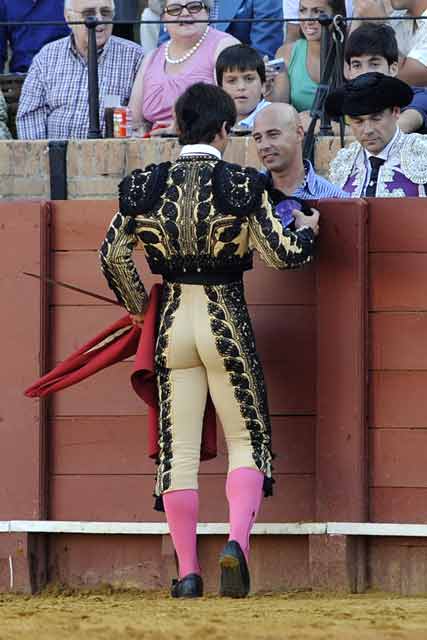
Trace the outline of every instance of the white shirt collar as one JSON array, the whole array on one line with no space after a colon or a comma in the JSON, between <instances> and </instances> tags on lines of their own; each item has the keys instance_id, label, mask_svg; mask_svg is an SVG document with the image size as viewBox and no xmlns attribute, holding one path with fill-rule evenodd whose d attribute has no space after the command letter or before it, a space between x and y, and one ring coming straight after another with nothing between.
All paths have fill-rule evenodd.
<instances>
[{"instance_id":1,"label":"white shirt collar","mask_svg":"<svg viewBox=\"0 0 427 640\"><path fill-rule=\"evenodd\" d=\"M242 119L236 123L237 127L247 128L252 129L254 122L256 116L262 109L271 104L268 100L262 99L251 113L247 115Z\"/></svg>"},{"instance_id":2,"label":"white shirt collar","mask_svg":"<svg viewBox=\"0 0 427 640\"><path fill-rule=\"evenodd\" d=\"M366 153L368 159L372 156L385 160L388 160L388 157L391 149L400 133L400 130L398 126L397 129L393 137L380 153L376 154L371 153L365 149L365 153Z\"/></svg>"},{"instance_id":3,"label":"white shirt collar","mask_svg":"<svg viewBox=\"0 0 427 640\"><path fill-rule=\"evenodd\" d=\"M211 145L207 144L203 144L199 144L184 145L181 151L180 156L197 155L212 155L219 159L223 158L222 157L220 151Z\"/></svg>"}]
</instances>

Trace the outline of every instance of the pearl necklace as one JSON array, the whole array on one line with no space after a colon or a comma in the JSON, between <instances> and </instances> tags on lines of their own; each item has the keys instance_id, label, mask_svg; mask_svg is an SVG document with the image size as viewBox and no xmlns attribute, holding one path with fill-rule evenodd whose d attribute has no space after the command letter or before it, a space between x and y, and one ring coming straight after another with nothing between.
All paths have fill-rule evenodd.
<instances>
[{"instance_id":1,"label":"pearl necklace","mask_svg":"<svg viewBox=\"0 0 427 640\"><path fill-rule=\"evenodd\" d=\"M205 31L201 37L195 45L185 54L181 57L176 59L169 58L169 53L170 41L167 42L165 50L165 58L168 64L180 64L184 62L192 56L198 49L205 39L209 30L208 26Z\"/></svg>"}]
</instances>

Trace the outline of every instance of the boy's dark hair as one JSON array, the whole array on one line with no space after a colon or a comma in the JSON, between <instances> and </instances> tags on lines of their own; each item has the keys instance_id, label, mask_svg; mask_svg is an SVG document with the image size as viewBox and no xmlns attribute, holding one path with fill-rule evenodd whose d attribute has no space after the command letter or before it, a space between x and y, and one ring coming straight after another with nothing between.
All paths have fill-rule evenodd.
<instances>
[{"instance_id":1,"label":"boy's dark hair","mask_svg":"<svg viewBox=\"0 0 427 640\"><path fill-rule=\"evenodd\" d=\"M220 87L199 82L189 87L180 97L175 104L175 113L180 145L203 143L210 144L221 130L224 122L228 133L234 125L237 117L236 109L233 99Z\"/></svg>"},{"instance_id":2,"label":"boy's dark hair","mask_svg":"<svg viewBox=\"0 0 427 640\"><path fill-rule=\"evenodd\" d=\"M220 54L217 59L216 66L216 73L218 85L222 87L223 76L224 72L231 71L238 71L242 72L251 71L257 71L262 83L266 81L266 73L264 61L258 52L251 47L245 44L238 44L225 48Z\"/></svg>"},{"instance_id":3,"label":"boy's dark hair","mask_svg":"<svg viewBox=\"0 0 427 640\"><path fill-rule=\"evenodd\" d=\"M389 66L398 61L398 46L394 30L391 26L381 23L366 22L355 29L350 35L347 40L344 54L346 63L350 64L352 58L365 55L374 56L380 56L386 59Z\"/></svg>"}]
</instances>

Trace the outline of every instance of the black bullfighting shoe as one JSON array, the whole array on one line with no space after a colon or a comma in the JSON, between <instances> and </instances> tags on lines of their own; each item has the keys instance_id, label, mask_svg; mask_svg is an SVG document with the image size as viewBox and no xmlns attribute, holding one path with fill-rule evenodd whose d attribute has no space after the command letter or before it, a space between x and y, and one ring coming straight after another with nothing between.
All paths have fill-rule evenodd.
<instances>
[{"instance_id":1,"label":"black bullfighting shoe","mask_svg":"<svg viewBox=\"0 0 427 640\"><path fill-rule=\"evenodd\" d=\"M171 596L175 598L194 598L203 596L203 582L200 575L192 573L179 580L172 580Z\"/></svg>"},{"instance_id":2,"label":"black bullfighting shoe","mask_svg":"<svg viewBox=\"0 0 427 640\"><path fill-rule=\"evenodd\" d=\"M220 595L236 598L242 598L248 595L250 588L250 579L249 572L245 556L238 542L233 540L227 542L220 556L220 567L221 571L220 584Z\"/></svg>"}]
</instances>

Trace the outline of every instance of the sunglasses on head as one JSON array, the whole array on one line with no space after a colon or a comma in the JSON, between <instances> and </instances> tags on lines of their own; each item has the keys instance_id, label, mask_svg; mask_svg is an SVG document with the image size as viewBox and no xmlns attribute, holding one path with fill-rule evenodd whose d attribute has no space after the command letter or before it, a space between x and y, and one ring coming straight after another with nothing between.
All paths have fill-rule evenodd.
<instances>
[{"instance_id":1,"label":"sunglasses on head","mask_svg":"<svg viewBox=\"0 0 427 640\"><path fill-rule=\"evenodd\" d=\"M164 12L168 15L172 17L176 17L181 15L185 8L189 14L193 15L198 13L204 9L206 9L206 5L202 2L197 1L193 1L186 4L171 4L165 7Z\"/></svg>"}]
</instances>

